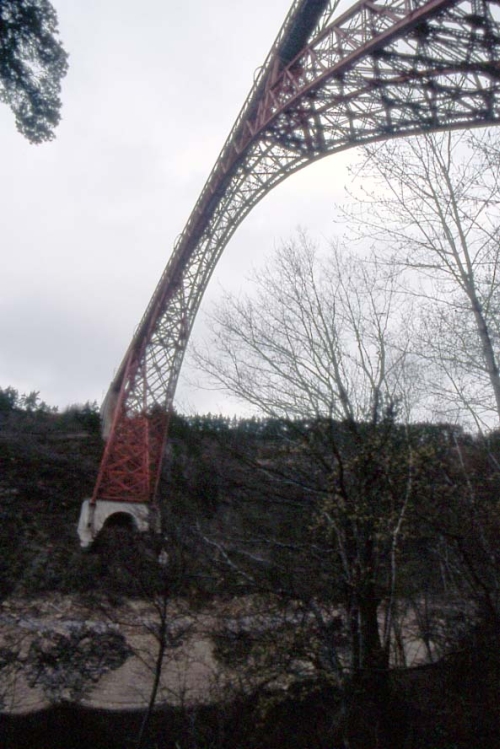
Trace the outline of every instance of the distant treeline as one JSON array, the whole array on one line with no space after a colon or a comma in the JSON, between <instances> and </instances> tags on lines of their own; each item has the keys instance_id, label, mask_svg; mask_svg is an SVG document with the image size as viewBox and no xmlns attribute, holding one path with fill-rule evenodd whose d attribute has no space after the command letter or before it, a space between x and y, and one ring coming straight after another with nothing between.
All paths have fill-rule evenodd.
<instances>
[{"instance_id":1,"label":"distant treeline","mask_svg":"<svg viewBox=\"0 0 500 749\"><path fill-rule=\"evenodd\" d=\"M100 428L100 418L99 407L96 401L70 405L60 412L57 406L51 406L41 399L39 391L32 391L22 395L17 389L10 387L0 388L0 428L16 430L31 427L35 424L51 430L83 430L96 433Z\"/></svg>"}]
</instances>

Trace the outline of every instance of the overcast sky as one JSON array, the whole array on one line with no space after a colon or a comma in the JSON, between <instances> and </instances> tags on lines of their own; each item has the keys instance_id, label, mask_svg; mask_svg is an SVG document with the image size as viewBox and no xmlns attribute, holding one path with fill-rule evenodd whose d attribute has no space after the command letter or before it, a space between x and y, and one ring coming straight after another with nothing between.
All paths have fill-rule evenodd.
<instances>
[{"instance_id":1,"label":"overcast sky","mask_svg":"<svg viewBox=\"0 0 500 749\"><path fill-rule=\"evenodd\" d=\"M1 199L0 387L12 386L23 392L36 389L47 403L60 406L102 399L170 254L250 88L255 70L261 65L288 11L290 0L214 0L141 0L52 0L59 16L61 38L70 56L70 69L63 83L63 117L54 142L32 147L15 129L13 114L5 105L0 105ZM349 155L328 157L290 178L268 195L241 225L228 246L206 293L203 308L214 302L224 288L241 289L251 268L269 258L274 247L301 225L317 238L334 236L334 204L342 201ZM178 394L180 410L231 411L223 396L196 389L183 375Z\"/></svg>"}]
</instances>

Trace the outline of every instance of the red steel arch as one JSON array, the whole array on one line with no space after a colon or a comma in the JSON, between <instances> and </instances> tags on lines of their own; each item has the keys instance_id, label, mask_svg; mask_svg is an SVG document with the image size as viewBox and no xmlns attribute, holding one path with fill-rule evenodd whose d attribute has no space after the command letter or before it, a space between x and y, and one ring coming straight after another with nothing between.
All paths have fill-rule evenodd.
<instances>
[{"instance_id":1,"label":"red steel arch","mask_svg":"<svg viewBox=\"0 0 500 749\"><path fill-rule=\"evenodd\" d=\"M154 503L170 411L183 356L198 307L215 265L232 234L254 205L287 176L317 159L360 144L420 132L500 123L500 0L360 0L336 20L331 0L295 0L280 32L243 107L179 239L109 391L103 409L108 438L91 506L101 501Z\"/></svg>"}]
</instances>

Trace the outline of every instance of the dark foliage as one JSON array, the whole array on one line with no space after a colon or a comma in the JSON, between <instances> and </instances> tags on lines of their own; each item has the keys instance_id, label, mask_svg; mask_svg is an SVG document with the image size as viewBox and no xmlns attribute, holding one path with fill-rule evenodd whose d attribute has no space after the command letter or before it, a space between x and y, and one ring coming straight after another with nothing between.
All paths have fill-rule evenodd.
<instances>
[{"instance_id":1,"label":"dark foliage","mask_svg":"<svg viewBox=\"0 0 500 749\"><path fill-rule=\"evenodd\" d=\"M67 55L58 39L56 11L48 0L3 0L0 4L0 100L8 104L14 113L18 130L33 144L54 139L54 131L60 119L60 94L61 80L67 72Z\"/></svg>"},{"instance_id":2,"label":"dark foliage","mask_svg":"<svg viewBox=\"0 0 500 749\"><path fill-rule=\"evenodd\" d=\"M500 559L498 435L475 439L448 425L356 425L364 447L356 446L346 424L330 422L314 423L251 419L239 421L217 417L173 418L162 491L166 498L162 539L139 536L125 525L107 526L90 553L79 550L75 527L82 498L91 492L102 448L95 405L74 406L59 415L39 401L38 394L23 396L8 388L0 391L1 595L54 590L106 594L111 604L125 594L150 599L159 596L188 597L193 608L201 598L230 598L247 592L273 596L283 604L271 614L282 618L261 630L230 624L213 641L219 661L233 666L274 662L286 668L314 653L316 676L300 676L287 691L261 691L243 703L168 715L169 733L165 733L165 713L157 712L149 721L150 744L165 749L179 745L242 749L287 745L296 749L339 746L347 739L352 748L381 745L458 749L473 744L488 749L497 726L498 643ZM389 514L410 473L413 499L398 553L397 596L405 603L412 600L422 620L422 638L433 644L438 664L421 669L386 673L378 682L376 669L361 671L340 689L328 676L330 649L350 647L349 620L338 604L346 600L338 558L319 517L337 486L335 469L326 481L320 467L330 459L326 446L329 438L342 445L345 497L353 497L357 527L382 533L379 518ZM311 603L329 604L335 615L311 626ZM88 714L77 745L90 741L96 714ZM379 567L374 597L384 597L386 581ZM49 659L62 643L44 645L40 654ZM14 719L3 722L15 742L19 739ZM158 561L158 550L169 553L168 574ZM43 747L43 734L33 728L32 741Z\"/></svg>"},{"instance_id":3,"label":"dark foliage","mask_svg":"<svg viewBox=\"0 0 500 749\"><path fill-rule=\"evenodd\" d=\"M0 561L0 599L14 591L32 593L47 590L66 590L81 589L92 584L92 570L79 549L76 533L76 524L82 500L92 492L102 448L99 432L99 416L95 406L88 404L57 414L33 394L21 397L11 387L0 391L0 403L6 406L0 412L0 540L2 550Z\"/></svg>"}]
</instances>

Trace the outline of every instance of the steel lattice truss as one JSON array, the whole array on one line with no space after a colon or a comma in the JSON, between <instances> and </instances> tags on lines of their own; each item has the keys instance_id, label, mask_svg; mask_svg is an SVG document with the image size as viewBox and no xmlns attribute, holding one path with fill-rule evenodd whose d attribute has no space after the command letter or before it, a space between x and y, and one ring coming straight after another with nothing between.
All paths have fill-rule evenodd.
<instances>
[{"instance_id":1,"label":"steel lattice truss","mask_svg":"<svg viewBox=\"0 0 500 749\"><path fill-rule=\"evenodd\" d=\"M239 116L180 237L105 401L109 435L93 500L148 502L154 498L170 411L183 356L198 307L216 263L235 229L260 199L287 176L319 158L357 145L407 134L498 123L500 118L500 0L363 0L335 20L333 3L327 0L296 0Z\"/></svg>"}]
</instances>

